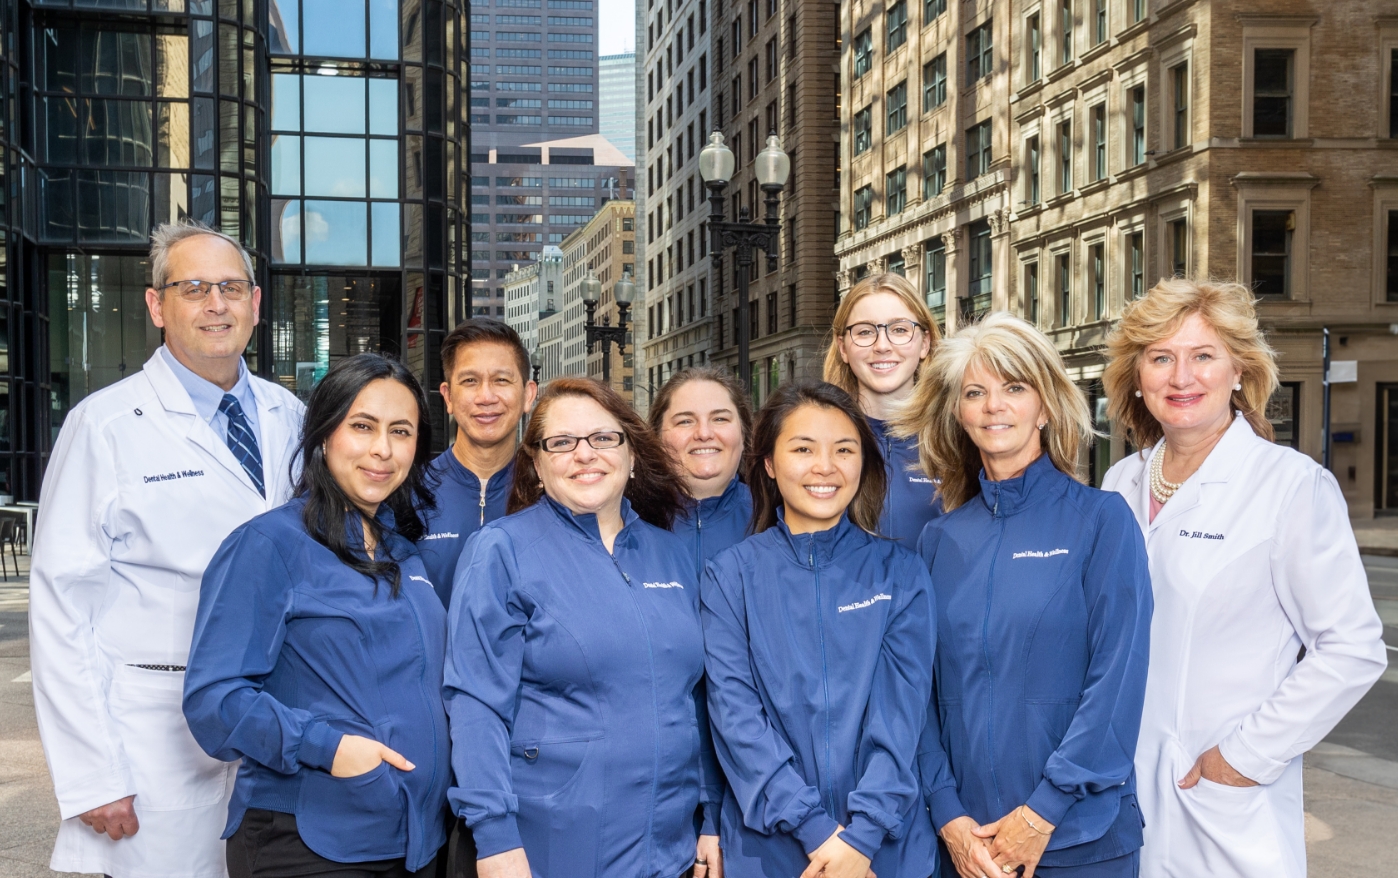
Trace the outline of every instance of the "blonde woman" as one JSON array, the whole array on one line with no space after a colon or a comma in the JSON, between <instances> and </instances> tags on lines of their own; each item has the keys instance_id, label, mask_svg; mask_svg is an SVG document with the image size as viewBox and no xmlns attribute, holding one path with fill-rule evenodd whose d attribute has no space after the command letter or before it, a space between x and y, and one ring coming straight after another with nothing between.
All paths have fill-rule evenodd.
<instances>
[{"instance_id":1,"label":"blonde woman","mask_svg":"<svg viewBox=\"0 0 1398 878\"><path fill-rule=\"evenodd\" d=\"M1082 485L1077 472L1080 451L1093 432L1085 397L1069 378L1053 344L1025 321L1005 313L996 313L942 341L895 426L918 440L923 468L939 480L943 513L924 529L918 549L929 568L939 611L933 705L921 748L924 791L933 821L961 878L1005 875L1023 867L1025 877L1135 878L1143 825L1135 799L1133 760L1146 678L1151 602L1145 547L1129 509L1119 496Z\"/></svg>"},{"instance_id":2,"label":"blonde woman","mask_svg":"<svg viewBox=\"0 0 1398 878\"><path fill-rule=\"evenodd\" d=\"M898 405L908 399L940 335L932 315L910 282L897 273L875 275L858 282L844 297L835 316L832 339L824 362L824 379L846 391L855 400L872 426L885 462L888 488L878 531L912 548L926 523L938 514L933 481L919 469L916 442L892 437L886 424Z\"/></svg>"},{"instance_id":3,"label":"blonde woman","mask_svg":"<svg viewBox=\"0 0 1398 878\"><path fill-rule=\"evenodd\" d=\"M1109 363L1104 378L1112 418L1141 450L1111 468L1103 484L1125 496L1146 536L1156 606L1150 671L1137 764L1142 802L1151 830L1143 855L1143 874L1154 876L1303 876L1305 872L1301 755L1326 736L1386 668L1386 652L1343 498L1334 477L1305 455L1275 444L1264 406L1277 385L1276 360L1259 327L1250 290L1240 285L1175 279L1162 282L1128 308L1109 343Z\"/></svg>"}]
</instances>

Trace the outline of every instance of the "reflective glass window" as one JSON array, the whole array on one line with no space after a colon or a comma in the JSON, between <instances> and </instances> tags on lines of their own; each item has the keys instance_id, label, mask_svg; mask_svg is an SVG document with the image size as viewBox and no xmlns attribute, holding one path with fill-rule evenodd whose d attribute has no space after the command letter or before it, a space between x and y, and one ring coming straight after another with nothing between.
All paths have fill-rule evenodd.
<instances>
[{"instance_id":1,"label":"reflective glass window","mask_svg":"<svg viewBox=\"0 0 1398 878\"><path fill-rule=\"evenodd\" d=\"M300 144L301 138L294 135L278 134L271 137L271 194L276 195L299 195L301 191L300 186Z\"/></svg>"},{"instance_id":2,"label":"reflective glass window","mask_svg":"<svg viewBox=\"0 0 1398 878\"><path fill-rule=\"evenodd\" d=\"M312 264L362 266L367 264L367 205L361 202L307 200L304 207L304 235L306 262Z\"/></svg>"},{"instance_id":3,"label":"reflective glass window","mask_svg":"<svg viewBox=\"0 0 1398 878\"><path fill-rule=\"evenodd\" d=\"M396 267L401 264L400 229L400 206L396 203L374 202L372 206L373 236L373 247L372 262L373 266Z\"/></svg>"},{"instance_id":4,"label":"reflective glass window","mask_svg":"<svg viewBox=\"0 0 1398 878\"><path fill-rule=\"evenodd\" d=\"M314 76L303 77L304 99L304 130L308 132L359 134L365 133L365 97L366 79L356 77Z\"/></svg>"},{"instance_id":5,"label":"reflective glass window","mask_svg":"<svg viewBox=\"0 0 1398 878\"><path fill-rule=\"evenodd\" d=\"M304 140L305 157L304 190L306 195L348 198L361 198L366 196L365 142L356 138L335 138L306 136Z\"/></svg>"},{"instance_id":6,"label":"reflective glass window","mask_svg":"<svg viewBox=\"0 0 1398 878\"><path fill-rule=\"evenodd\" d=\"M311 56L346 57L364 57L366 51L364 6L360 3L347 3L342 0L304 0L302 5L303 21L303 54Z\"/></svg>"}]
</instances>

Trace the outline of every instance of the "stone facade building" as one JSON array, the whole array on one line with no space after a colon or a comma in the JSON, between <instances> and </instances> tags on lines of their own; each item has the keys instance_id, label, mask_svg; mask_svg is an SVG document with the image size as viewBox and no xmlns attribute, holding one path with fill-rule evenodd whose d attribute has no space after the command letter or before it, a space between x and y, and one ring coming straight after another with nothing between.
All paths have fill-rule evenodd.
<instances>
[{"instance_id":1,"label":"stone facade building","mask_svg":"<svg viewBox=\"0 0 1398 878\"><path fill-rule=\"evenodd\" d=\"M590 355L586 350L584 293L582 284L591 271L601 283L601 293L594 318L597 324L617 325L619 315L614 296L615 285L628 273L635 277L635 202L629 201L609 201L589 223L568 236L562 244L563 257L562 276L563 348L561 374L602 377L602 352L598 345ZM633 341L628 339L626 354L619 353L615 345L610 346L612 385L631 403L633 379Z\"/></svg>"},{"instance_id":2,"label":"stone facade building","mask_svg":"<svg viewBox=\"0 0 1398 878\"><path fill-rule=\"evenodd\" d=\"M839 263L838 285L842 293L867 274L889 271L907 276L919 288L939 322L949 329L990 309L1008 307L1006 276L1009 264L1008 217L1010 206L1009 76L1004 61L1012 23L1007 0L971 3L948 0L859 1L842 5L841 124L840 232L836 247Z\"/></svg>"},{"instance_id":3,"label":"stone facade building","mask_svg":"<svg viewBox=\"0 0 1398 878\"><path fill-rule=\"evenodd\" d=\"M518 333L527 350L533 352L539 349L538 328L541 317L556 310L561 299L563 290L562 277L563 256L560 248L550 245L543 248L538 261L522 267L517 266L505 277L505 322Z\"/></svg>"}]
</instances>

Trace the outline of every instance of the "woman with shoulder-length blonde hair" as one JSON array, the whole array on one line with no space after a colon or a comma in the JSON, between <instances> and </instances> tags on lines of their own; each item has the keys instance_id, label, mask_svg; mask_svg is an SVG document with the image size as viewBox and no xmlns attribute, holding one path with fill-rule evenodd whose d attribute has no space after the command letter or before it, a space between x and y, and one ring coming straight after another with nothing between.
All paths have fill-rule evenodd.
<instances>
[{"instance_id":1,"label":"woman with shoulder-length blonde hair","mask_svg":"<svg viewBox=\"0 0 1398 878\"><path fill-rule=\"evenodd\" d=\"M897 407L910 396L940 336L936 321L912 284L900 274L884 273L862 279L843 297L834 319L832 338L825 356L824 379L854 397L874 431L886 466L888 488L878 531L912 548L926 523L938 514L934 483L918 466L916 443L891 436L886 423Z\"/></svg>"},{"instance_id":2,"label":"woman with shoulder-length blonde hair","mask_svg":"<svg viewBox=\"0 0 1398 878\"><path fill-rule=\"evenodd\" d=\"M927 807L961 878L1009 874L1023 866L1025 876L1135 877L1143 826L1135 798L1133 760L1145 686L1151 602L1145 547L1128 507L1118 496L1086 486L1078 479L1079 451L1093 435L1089 409L1051 342L1029 323L1000 311L942 341L894 427L919 441L923 468L939 481L944 513L925 527L918 549L928 566L939 610L933 702L919 755Z\"/></svg>"},{"instance_id":3,"label":"woman with shoulder-length blonde hair","mask_svg":"<svg viewBox=\"0 0 1398 878\"><path fill-rule=\"evenodd\" d=\"M1258 323L1252 292L1241 284L1177 279L1162 281L1127 308L1110 341L1104 382L1112 418L1140 450L1113 466L1103 485L1124 495L1145 534L1156 612L1137 766L1142 804L1152 830L1142 855L1145 875L1303 876L1305 872L1301 755L1324 737L1384 671L1387 656L1342 494L1333 476L1303 453L1274 444L1265 406L1278 381L1274 355Z\"/></svg>"}]
</instances>

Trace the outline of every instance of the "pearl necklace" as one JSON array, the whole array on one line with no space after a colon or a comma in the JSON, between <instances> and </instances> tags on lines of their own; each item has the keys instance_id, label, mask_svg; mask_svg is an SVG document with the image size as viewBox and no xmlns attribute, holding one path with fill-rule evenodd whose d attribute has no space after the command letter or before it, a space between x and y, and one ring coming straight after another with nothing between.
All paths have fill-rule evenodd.
<instances>
[{"instance_id":1,"label":"pearl necklace","mask_svg":"<svg viewBox=\"0 0 1398 878\"><path fill-rule=\"evenodd\" d=\"M1166 449L1166 444L1163 440L1160 447L1153 456L1150 467L1150 488L1153 498L1163 505L1176 493L1183 483L1172 483L1163 478L1163 460Z\"/></svg>"}]
</instances>

